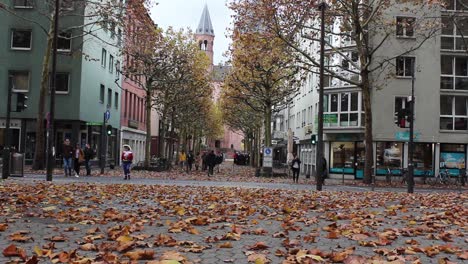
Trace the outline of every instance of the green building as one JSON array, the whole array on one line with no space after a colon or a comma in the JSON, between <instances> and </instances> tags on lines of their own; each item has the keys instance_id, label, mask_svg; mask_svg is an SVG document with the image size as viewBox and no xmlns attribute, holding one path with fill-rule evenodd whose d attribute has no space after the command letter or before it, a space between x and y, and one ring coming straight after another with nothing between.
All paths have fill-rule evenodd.
<instances>
[{"instance_id":1,"label":"green building","mask_svg":"<svg viewBox=\"0 0 468 264\"><path fill-rule=\"evenodd\" d=\"M62 140L69 138L73 144L77 143L83 146L89 142L100 155L101 135L104 111L110 110L109 124L113 127L112 134L108 139L108 160L118 161L120 117L120 76L117 70L120 66L119 47L121 40L121 31L115 23L104 21L96 14L97 7L87 6L69 0L62 1L61 14L59 22L60 36L58 42L57 73L55 120L55 144L58 159L60 159ZM10 126L12 130L12 145L21 152L25 153L26 163L31 163L34 155L36 136L35 128L37 117L43 60L47 44L47 36L50 20L45 14L51 13L53 1L47 0L0 0L2 4L6 5L10 12L0 9L0 47L0 150L4 144L3 139L5 124L7 96L8 89L13 89L12 104L14 109L17 93L23 93L29 98L27 102L28 108L21 112L12 112ZM47 116L49 105L47 97L45 117ZM108 1L114 3L120 1Z\"/></svg>"}]
</instances>

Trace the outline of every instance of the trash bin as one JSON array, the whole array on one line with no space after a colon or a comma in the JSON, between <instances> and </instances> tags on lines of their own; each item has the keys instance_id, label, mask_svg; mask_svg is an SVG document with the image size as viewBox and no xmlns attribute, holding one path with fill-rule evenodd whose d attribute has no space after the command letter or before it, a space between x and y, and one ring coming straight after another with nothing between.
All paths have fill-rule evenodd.
<instances>
[{"instance_id":1,"label":"trash bin","mask_svg":"<svg viewBox=\"0 0 468 264\"><path fill-rule=\"evenodd\" d=\"M14 153L11 155L10 166L10 176L15 177L24 177L24 166L25 162L24 158L24 154L20 153Z\"/></svg>"}]
</instances>

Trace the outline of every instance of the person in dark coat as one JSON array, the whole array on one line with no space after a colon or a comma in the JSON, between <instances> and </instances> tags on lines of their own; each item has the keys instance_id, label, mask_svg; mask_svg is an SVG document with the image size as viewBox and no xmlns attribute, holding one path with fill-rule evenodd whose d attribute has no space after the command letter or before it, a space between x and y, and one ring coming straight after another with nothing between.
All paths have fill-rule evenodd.
<instances>
[{"instance_id":1,"label":"person in dark coat","mask_svg":"<svg viewBox=\"0 0 468 264\"><path fill-rule=\"evenodd\" d=\"M72 166L73 148L70 143L70 141L69 139L65 139L62 148L63 168L64 168L65 176L71 176L72 172Z\"/></svg>"},{"instance_id":2,"label":"person in dark coat","mask_svg":"<svg viewBox=\"0 0 468 264\"><path fill-rule=\"evenodd\" d=\"M194 151L189 151L189 153L187 155L187 172L188 172L192 171L192 167L195 159L193 152Z\"/></svg>"},{"instance_id":3,"label":"person in dark coat","mask_svg":"<svg viewBox=\"0 0 468 264\"><path fill-rule=\"evenodd\" d=\"M300 166L301 162L299 158L298 158L296 154L295 153L294 158L291 163L291 169L293 173L293 182L298 183L298 181L300 170Z\"/></svg>"},{"instance_id":4,"label":"person in dark coat","mask_svg":"<svg viewBox=\"0 0 468 264\"><path fill-rule=\"evenodd\" d=\"M85 166L86 170L86 176L90 176L91 175L91 171L90 160L92 160L94 158L94 154L95 154L93 149L91 148L89 144L86 144L84 151Z\"/></svg>"},{"instance_id":5,"label":"person in dark coat","mask_svg":"<svg viewBox=\"0 0 468 264\"><path fill-rule=\"evenodd\" d=\"M214 174L214 168L216 164L216 156L213 150L211 150L209 154L206 156L206 160L205 162L208 168L208 176L210 176Z\"/></svg>"},{"instance_id":6,"label":"person in dark coat","mask_svg":"<svg viewBox=\"0 0 468 264\"><path fill-rule=\"evenodd\" d=\"M325 184L325 179L327 178L328 172L327 166L327 162L325 158L326 157L322 157L322 173L321 177L322 175L321 181L322 179L322 184Z\"/></svg>"}]
</instances>

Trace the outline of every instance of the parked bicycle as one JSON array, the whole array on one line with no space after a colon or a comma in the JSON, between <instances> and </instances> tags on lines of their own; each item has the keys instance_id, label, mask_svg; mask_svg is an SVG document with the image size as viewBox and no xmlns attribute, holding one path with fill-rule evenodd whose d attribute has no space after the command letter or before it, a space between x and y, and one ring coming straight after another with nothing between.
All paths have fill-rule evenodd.
<instances>
[{"instance_id":1,"label":"parked bicycle","mask_svg":"<svg viewBox=\"0 0 468 264\"><path fill-rule=\"evenodd\" d=\"M431 177L427 179L427 183L431 185L442 184L448 184L450 180L450 174L449 170L445 168L446 169L441 169L439 173L433 177Z\"/></svg>"}]
</instances>

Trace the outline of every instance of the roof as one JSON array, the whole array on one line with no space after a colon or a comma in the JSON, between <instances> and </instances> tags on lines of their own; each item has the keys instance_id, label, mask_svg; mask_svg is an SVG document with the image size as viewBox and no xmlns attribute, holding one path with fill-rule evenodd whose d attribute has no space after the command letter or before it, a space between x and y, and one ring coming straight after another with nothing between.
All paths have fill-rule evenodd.
<instances>
[{"instance_id":1,"label":"roof","mask_svg":"<svg viewBox=\"0 0 468 264\"><path fill-rule=\"evenodd\" d=\"M199 34L210 35L214 36L214 30L212 25L210 16L208 8L208 5L206 4L203 10L202 16L201 16L199 24L196 30L196 34Z\"/></svg>"}]
</instances>

